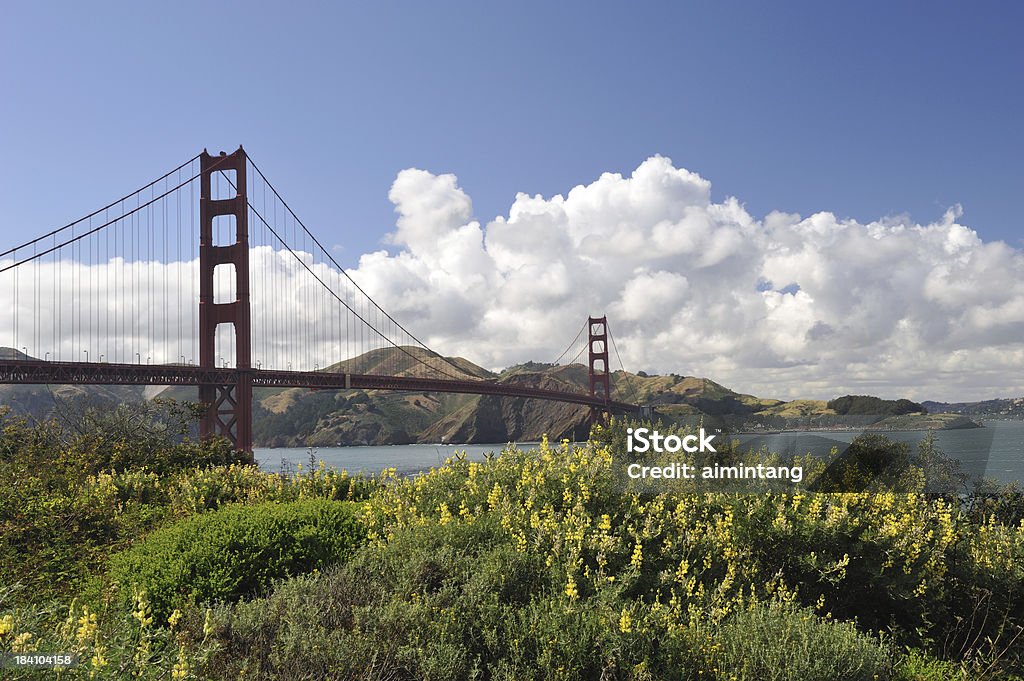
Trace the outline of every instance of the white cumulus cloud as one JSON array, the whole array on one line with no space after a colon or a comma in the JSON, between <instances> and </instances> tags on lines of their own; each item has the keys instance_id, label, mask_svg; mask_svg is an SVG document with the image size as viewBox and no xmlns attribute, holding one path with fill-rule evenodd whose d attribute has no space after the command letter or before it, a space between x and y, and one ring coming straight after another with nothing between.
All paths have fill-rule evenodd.
<instances>
[{"instance_id":1,"label":"white cumulus cloud","mask_svg":"<svg viewBox=\"0 0 1024 681\"><path fill-rule=\"evenodd\" d=\"M364 254L352 275L367 291L440 352L463 355L494 369L527 360L553 360L589 315L607 314L627 369L707 376L735 389L766 396L823 398L850 392L938 399L965 399L1024 394L1019 358L1024 349L1024 254L1002 242L986 242L960 220L963 212L955 206L934 224L915 224L904 216L864 224L823 212L806 217L779 212L753 217L735 197L714 203L709 181L657 155L645 161L628 177L610 173L551 198L518 194L507 216L498 216L482 227L474 218L471 201L452 176L411 169L399 173L389 195L400 218L389 240L399 252Z\"/></svg>"}]
</instances>

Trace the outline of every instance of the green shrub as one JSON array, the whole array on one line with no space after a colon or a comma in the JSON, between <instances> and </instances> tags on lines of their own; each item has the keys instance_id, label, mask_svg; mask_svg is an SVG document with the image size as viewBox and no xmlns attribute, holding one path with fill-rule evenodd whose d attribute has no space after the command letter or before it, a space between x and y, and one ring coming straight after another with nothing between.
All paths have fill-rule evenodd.
<instances>
[{"instance_id":1,"label":"green shrub","mask_svg":"<svg viewBox=\"0 0 1024 681\"><path fill-rule=\"evenodd\" d=\"M315 498L350 501L365 500L377 484L373 477L353 476L323 466L287 476L264 472L250 464L212 465L229 459L218 455L231 452L222 440L199 443L173 442L172 434L140 418L152 410L119 409L120 417L134 416L126 422L94 415L80 429L86 433L105 432L96 422L99 418L118 437L71 438L55 420L31 424L0 405L0 585L21 585L12 598L30 601L92 597L94 584L102 587L109 557L169 520L233 503L291 502Z\"/></svg>"},{"instance_id":2,"label":"green shrub","mask_svg":"<svg viewBox=\"0 0 1024 681\"><path fill-rule=\"evenodd\" d=\"M363 532L355 516L353 503L312 500L283 504L261 504L253 506L229 506L213 512L192 517L158 530L135 546L111 558L111 575L126 599L136 590L145 590L157 617L165 617L174 608L193 603L218 600L236 600L265 591L275 580L312 571L346 559L363 540Z\"/></svg>"},{"instance_id":3,"label":"green shrub","mask_svg":"<svg viewBox=\"0 0 1024 681\"><path fill-rule=\"evenodd\" d=\"M71 405L57 418L32 422L0 404L0 585L23 585L12 597L37 601L71 597L96 575L104 572L107 557L136 537L155 528L168 514L165 486L177 471L247 459L231 449L223 439L198 443L187 440L191 408L170 402L151 402L143 404L99 407L95 404Z\"/></svg>"},{"instance_id":4,"label":"green shrub","mask_svg":"<svg viewBox=\"0 0 1024 681\"><path fill-rule=\"evenodd\" d=\"M571 603L551 579L561 580L537 554L517 550L494 520L479 518L468 524L431 525L398 533L390 543L365 547L352 561L314 576L301 577L279 584L268 598L215 608L213 619L218 648L200 674L209 679L247 677L267 679L462 679L483 678L520 681L551 679L713 679L699 674L701 662L690 641L665 630L622 632L618 624L622 609L613 592ZM644 620L650 609L637 604L637 620Z\"/></svg>"},{"instance_id":5,"label":"green shrub","mask_svg":"<svg viewBox=\"0 0 1024 681\"><path fill-rule=\"evenodd\" d=\"M61 670L0 667L0 679L8 681L121 681L128 678L146 681L162 681L204 678L194 673L215 650L215 640L204 633L204 612L190 612L189 616L198 620L194 636L184 631L184 616L179 613L170 621L157 621L152 617L148 602L142 596L130 604L104 604L94 606L74 600L67 604L49 603L17 605L16 588L0 585L0 656L16 653L73 653L78 655L78 665Z\"/></svg>"},{"instance_id":6,"label":"green shrub","mask_svg":"<svg viewBox=\"0 0 1024 681\"><path fill-rule=\"evenodd\" d=\"M889 678L887 655L875 638L859 632L852 623L839 623L815 615L812 611L774 602L744 607L718 625L694 616L687 627L674 627L665 607L627 599L613 584L587 597L570 598L561 590L562 576L531 551L518 551L493 518L477 518L472 523L422 526L401 531L385 544L366 547L352 561L333 570L281 583L268 598L215 609L217 649L201 672L210 679L236 678L243 673L264 679L363 678L491 679L509 681L557 679L760 681L795 679L803 681L878 681Z\"/></svg>"},{"instance_id":7,"label":"green shrub","mask_svg":"<svg viewBox=\"0 0 1024 681\"><path fill-rule=\"evenodd\" d=\"M387 542L406 529L421 533L427 524L464 524L485 516L499 522L509 541L546 562L550 587L584 600L613 586L627 599L660 605L673 626L689 626L696 612L713 621L747 600L754 589L759 600L790 599L842 621L856 621L862 631L891 631L898 645L923 648L942 659L958 660L987 651L1005 669L1019 671L1024 635L1024 529L999 519L1014 516L1012 507L982 518L963 512L958 498L889 492L848 494L751 494L699 493L628 494L621 491L612 454L605 446L553 447L543 441L536 452L510 450L488 463L456 461L402 484L384 485L368 501L361 515L372 541Z\"/></svg>"},{"instance_id":8,"label":"green shrub","mask_svg":"<svg viewBox=\"0 0 1024 681\"><path fill-rule=\"evenodd\" d=\"M888 678L888 660L884 650L875 639L857 630L854 624L823 619L806 609L797 609L777 604L763 604L736 613L722 624L717 634L716 661L720 677L754 681L786 681L794 678L803 681L869 681Z\"/></svg>"},{"instance_id":9,"label":"green shrub","mask_svg":"<svg viewBox=\"0 0 1024 681\"><path fill-rule=\"evenodd\" d=\"M901 661L896 678L900 681L967 681L972 677L967 674L960 664L934 659L917 650L911 650Z\"/></svg>"},{"instance_id":10,"label":"green shrub","mask_svg":"<svg viewBox=\"0 0 1024 681\"><path fill-rule=\"evenodd\" d=\"M38 601L68 598L79 591L93 576L104 572L107 558L113 550L127 545L129 540L155 528L167 515L165 507L149 503L158 477L138 470L113 476L104 473L64 487L51 487L40 477L6 478L0 471L0 585L23 585L14 597Z\"/></svg>"},{"instance_id":11,"label":"green shrub","mask_svg":"<svg viewBox=\"0 0 1024 681\"><path fill-rule=\"evenodd\" d=\"M321 460L319 467L287 475L263 472L256 465L233 465L194 469L176 474L165 486L168 490L168 504L175 513L199 513L233 503L288 502L316 498L340 501L361 501L367 499L377 485L375 478L361 475L352 476L346 472L326 467Z\"/></svg>"},{"instance_id":12,"label":"green shrub","mask_svg":"<svg viewBox=\"0 0 1024 681\"><path fill-rule=\"evenodd\" d=\"M216 609L218 649L203 672L207 678L237 678L242 671L260 678L602 679L660 679L733 681L769 679L890 679L892 661L872 632L885 631L893 651L911 645L957 664L985 652L990 663L962 668L996 670L992 680L1020 670L1017 657L1024 532L992 518L974 521L951 500L919 494L629 494L618 488L611 456L601 447L541 444L536 452L509 450L487 463L453 460L428 474L379 485L359 512L371 542L351 562L316 576L283 583L269 598Z\"/></svg>"}]
</instances>

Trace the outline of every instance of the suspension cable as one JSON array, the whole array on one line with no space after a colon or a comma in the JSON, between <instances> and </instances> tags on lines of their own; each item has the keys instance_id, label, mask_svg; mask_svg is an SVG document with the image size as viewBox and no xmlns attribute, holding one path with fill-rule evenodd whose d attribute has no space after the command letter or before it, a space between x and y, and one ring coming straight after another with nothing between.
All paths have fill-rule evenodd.
<instances>
[{"instance_id":1,"label":"suspension cable","mask_svg":"<svg viewBox=\"0 0 1024 681\"><path fill-rule=\"evenodd\" d=\"M196 155L162 176L138 189L81 218L73 221L59 228L53 230L21 245L0 253L0 259L44 239L48 238L70 228L103 212L162 181L198 159L200 155Z\"/></svg>"},{"instance_id":2,"label":"suspension cable","mask_svg":"<svg viewBox=\"0 0 1024 681\"><path fill-rule=\"evenodd\" d=\"M367 300L391 322L429 353L446 363L460 373L465 374L464 370L445 357L433 350L396 320L369 295L359 285L335 259L296 214L250 156L247 156L249 162L277 198L291 215L294 220L320 249L326 257L342 275L346 277Z\"/></svg>"},{"instance_id":3,"label":"suspension cable","mask_svg":"<svg viewBox=\"0 0 1024 681\"><path fill-rule=\"evenodd\" d=\"M252 204L247 201L249 208L264 225L304 268L339 302L366 326L372 330L389 344L419 363L432 370L437 371L455 380L464 380L459 377L449 373L439 368L430 366L421 358L416 356L394 342L357 312L325 283L319 275L315 273L281 237L278 233ZM466 373L450 362L425 346L422 347L433 355L442 359L465 375ZM378 310L382 309L374 303Z\"/></svg>"},{"instance_id":4,"label":"suspension cable","mask_svg":"<svg viewBox=\"0 0 1024 681\"><path fill-rule=\"evenodd\" d=\"M560 361L575 345L580 338L583 332L587 327L586 321L581 327L579 331L563 352L551 363L557 365ZM570 364L583 352L580 350L573 359L567 363Z\"/></svg>"},{"instance_id":5,"label":"suspension cable","mask_svg":"<svg viewBox=\"0 0 1024 681\"><path fill-rule=\"evenodd\" d=\"M625 369L615 343L610 327L606 323L606 327L610 341L616 357L624 374L624 380L625 378L625 374L629 374ZM639 406L640 401L638 395L631 381L626 380L624 381L629 388L633 396L636 405Z\"/></svg>"},{"instance_id":6,"label":"suspension cable","mask_svg":"<svg viewBox=\"0 0 1024 681\"><path fill-rule=\"evenodd\" d=\"M137 213L168 196L201 176L201 172L159 195L154 197L112 220L108 221L77 236L72 237L61 243L45 250L34 253L31 257L27 257L0 269L1 274L22 264L33 261L94 234L125 218ZM33 240L24 245L6 252L11 253L32 244L38 240ZM218 164L223 161L219 160Z\"/></svg>"}]
</instances>

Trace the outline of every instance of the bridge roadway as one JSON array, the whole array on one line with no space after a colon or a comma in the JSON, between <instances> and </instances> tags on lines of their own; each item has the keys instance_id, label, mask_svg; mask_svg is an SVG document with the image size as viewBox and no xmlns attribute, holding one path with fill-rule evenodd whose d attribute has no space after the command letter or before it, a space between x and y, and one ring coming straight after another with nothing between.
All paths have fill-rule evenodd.
<instances>
[{"instance_id":1,"label":"bridge roadway","mask_svg":"<svg viewBox=\"0 0 1024 681\"><path fill-rule=\"evenodd\" d=\"M0 384L85 384L108 385L181 385L198 386L202 384L227 385L237 383L242 373L248 373L254 387L390 390L417 392L443 392L530 398L577 404L606 409L614 413L634 413L640 410L636 405L615 401L607 401L593 395L537 388L492 380L463 380L334 373L323 371L283 371L262 369L206 368L190 365L168 365L58 362L33 360L0 360Z\"/></svg>"}]
</instances>

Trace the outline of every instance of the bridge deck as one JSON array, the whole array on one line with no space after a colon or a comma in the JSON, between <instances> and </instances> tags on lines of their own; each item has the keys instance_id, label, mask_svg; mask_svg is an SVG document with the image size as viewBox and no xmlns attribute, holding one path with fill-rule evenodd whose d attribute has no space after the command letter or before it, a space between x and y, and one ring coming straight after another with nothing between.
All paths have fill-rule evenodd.
<instances>
[{"instance_id":1,"label":"bridge deck","mask_svg":"<svg viewBox=\"0 0 1024 681\"><path fill-rule=\"evenodd\" d=\"M529 398L571 403L607 409L617 413L630 413L638 411L639 407L623 402L609 401L587 394L537 388L492 380L463 380L334 373L319 371L310 372L223 368L210 369L184 365L156 365L0 360L0 384L91 384L114 385L226 385L236 383L242 374L249 374L253 387L390 390L421 392L443 392Z\"/></svg>"}]
</instances>

